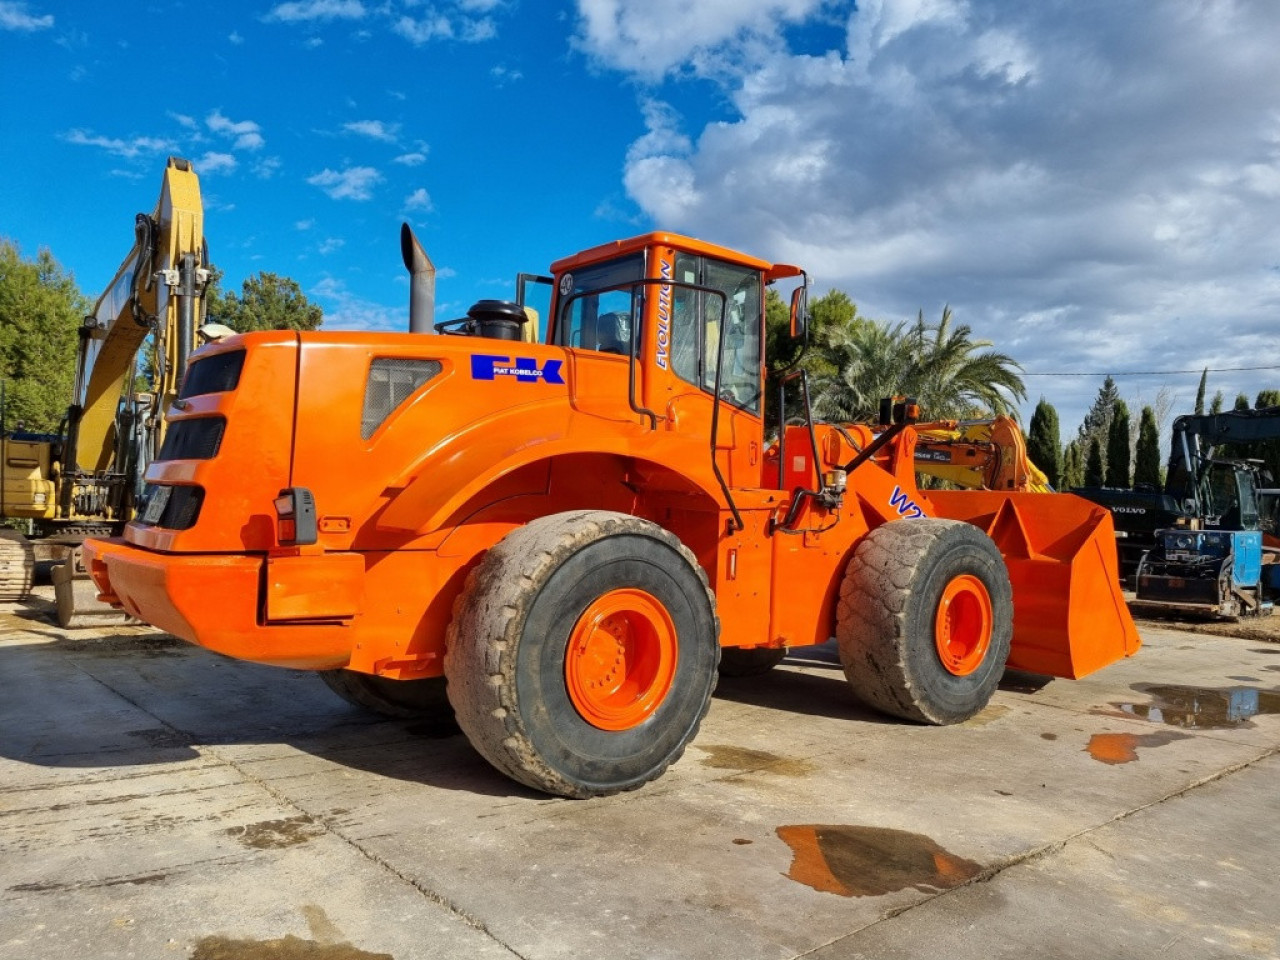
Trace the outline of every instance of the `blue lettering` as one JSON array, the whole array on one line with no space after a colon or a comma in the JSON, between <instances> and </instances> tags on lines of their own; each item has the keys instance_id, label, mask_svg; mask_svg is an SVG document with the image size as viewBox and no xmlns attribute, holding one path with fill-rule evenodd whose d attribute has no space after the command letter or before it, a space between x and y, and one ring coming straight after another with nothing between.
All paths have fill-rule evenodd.
<instances>
[{"instance_id":1,"label":"blue lettering","mask_svg":"<svg viewBox=\"0 0 1280 960\"><path fill-rule=\"evenodd\" d=\"M663 369L668 369L668 360L669 332L671 313L672 289L669 285L662 285L659 292L656 364ZM661 279L671 279L673 268L671 263L664 260L661 264Z\"/></svg>"},{"instance_id":2,"label":"blue lettering","mask_svg":"<svg viewBox=\"0 0 1280 960\"><path fill-rule=\"evenodd\" d=\"M552 359L545 361L540 368L537 359L530 357L512 357L500 355L472 354L471 359L472 379L491 381L501 377L514 377L518 382L527 383L540 381L549 384L564 385L564 381L561 372L563 361Z\"/></svg>"},{"instance_id":3,"label":"blue lettering","mask_svg":"<svg viewBox=\"0 0 1280 960\"><path fill-rule=\"evenodd\" d=\"M924 512L917 504L912 501L907 493L902 490L896 485L889 499L889 504L897 511L899 515L908 519L916 519L924 516Z\"/></svg>"}]
</instances>

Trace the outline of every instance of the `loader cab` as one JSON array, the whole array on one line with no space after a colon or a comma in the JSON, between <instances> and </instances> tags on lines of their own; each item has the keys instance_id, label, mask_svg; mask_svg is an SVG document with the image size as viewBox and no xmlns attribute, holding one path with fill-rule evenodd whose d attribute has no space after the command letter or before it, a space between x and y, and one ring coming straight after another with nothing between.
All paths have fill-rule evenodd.
<instances>
[{"instance_id":1,"label":"loader cab","mask_svg":"<svg viewBox=\"0 0 1280 960\"><path fill-rule=\"evenodd\" d=\"M725 366L719 372L719 399L758 418L762 411L764 312L763 288L768 264L720 247L668 234L649 234L589 250L552 265L554 292L548 342L565 347L622 355L633 353L640 361L647 402L665 402L680 394L714 395L721 355Z\"/></svg>"}]
</instances>

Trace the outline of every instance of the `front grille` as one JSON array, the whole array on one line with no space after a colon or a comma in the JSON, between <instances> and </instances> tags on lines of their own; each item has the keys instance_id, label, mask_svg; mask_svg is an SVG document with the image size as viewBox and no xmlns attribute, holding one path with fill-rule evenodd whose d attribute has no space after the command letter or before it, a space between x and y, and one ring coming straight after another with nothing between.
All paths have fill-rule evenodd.
<instances>
[{"instance_id":1,"label":"front grille","mask_svg":"<svg viewBox=\"0 0 1280 960\"><path fill-rule=\"evenodd\" d=\"M394 411L420 387L442 371L441 361L383 357L374 359L369 370L362 413L362 439L369 439Z\"/></svg>"},{"instance_id":2,"label":"front grille","mask_svg":"<svg viewBox=\"0 0 1280 960\"><path fill-rule=\"evenodd\" d=\"M220 353L200 359L192 364L187 371L180 392L180 399L207 394L232 391L237 387L245 358L245 350Z\"/></svg>"},{"instance_id":3,"label":"front grille","mask_svg":"<svg viewBox=\"0 0 1280 960\"><path fill-rule=\"evenodd\" d=\"M194 526L198 518L204 495L204 489L197 486L169 486L157 484L148 484L137 506L136 522L142 525L177 530L185 530Z\"/></svg>"},{"instance_id":4,"label":"front grille","mask_svg":"<svg viewBox=\"0 0 1280 960\"><path fill-rule=\"evenodd\" d=\"M164 440L158 459L162 461L177 460L208 460L217 455L226 424L225 417L208 417L198 419L179 421L170 426Z\"/></svg>"}]
</instances>

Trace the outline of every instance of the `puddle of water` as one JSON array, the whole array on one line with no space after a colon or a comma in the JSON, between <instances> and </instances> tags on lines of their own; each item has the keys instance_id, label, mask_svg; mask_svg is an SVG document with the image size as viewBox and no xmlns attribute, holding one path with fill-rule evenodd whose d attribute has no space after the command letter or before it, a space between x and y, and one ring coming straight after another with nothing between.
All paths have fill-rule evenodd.
<instances>
[{"instance_id":1,"label":"puddle of water","mask_svg":"<svg viewBox=\"0 0 1280 960\"><path fill-rule=\"evenodd\" d=\"M1120 703L1115 705L1123 712L1152 722L1189 729L1229 729L1249 724L1251 718L1258 715L1280 713L1280 691L1249 687L1205 688L1170 685L1136 685L1134 689L1151 697L1149 703Z\"/></svg>"},{"instance_id":2,"label":"puddle of water","mask_svg":"<svg viewBox=\"0 0 1280 960\"><path fill-rule=\"evenodd\" d=\"M1058 739L1058 735L1056 733L1046 732L1040 734L1040 738L1047 741L1054 741Z\"/></svg>"},{"instance_id":3,"label":"puddle of water","mask_svg":"<svg viewBox=\"0 0 1280 960\"><path fill-rule=\"evenodd\" d=\"M1093 734L1085 750L1097 761L1110 765L1123 764L1139 760L1138 748L1152 748L1162 746L1183 739L1190 739L1189 735L1170 731L1150 734L1112 733Z\"/></svg>"},{"instance_id":4,"label":"puddle of water","mask_svg":"<svg viewBox=\"0 0 1280 960\"><path fill-rule=\"evenodd\" d=\"M884 828L834 825L793 825L777 827L777 834L793 851L793 860L787 876L816 890L846 897L878 896L910 888L926 893L956 887L978 875L982 869L981 865L950 853L924 835Z\"/></svg>"},{"instance_id":5,"label":"puddle of water","mask_svg":"<svg viewBox=\"0 0 1280 960\"><path fill-rule=\"evenodd\" d=\"M323 827L309 816L302 815L292 818L264 821L240 827L233 827L223 831L228 835L233 837L245 846L254 849L280 849L304 843L324 832Z\"/></svg>"},{"instance_id":6,"label":"puddle of water","mask_svg":"<svg viewBox=\"0 0 1280 960\"><path fill-rule=\"evenodd\" d=\"M1228 679L1243 683L1252 682L1260 682L1259 678L1250 676L1229 676Z\"/></svg>"},{"instance_id":7,"label":"puddle of water","mask_svg":"<svg viewBox=\"0 0 1280 960\"><path fill-rule=\"evenodd\" d=\"M195 944L189 960L395 960L390 953L373 953L360 950L349 944L324 944L311 940L306 940L289 935L276 940L234 940L222 937L205 937Z\"/></svg>"},{"instance_id":8,"label":"puddle of water","mask_svg":"<svg viewBox=\"0 0 1280 960\"><path fill-rule=\"evenodd\" d=\"M1249 652L1271 655L1280 655L1280 646L1273 648L1252 648Z\"/></svg>"},{"instance_id":9,"label":"puddle of water","mask_svg":"<svg viewBox=\"0 0 1280 960\"><path fill-rule=\"evenodd\" d=\"M706 746L695 745L707 754L702 760L703 765L717 769L736 770L742 772L765 771L782 776L800 777L811 773L817 769L817 765L809 761L783 757L769 752L729 746L711 745Z\"/></svg>"}]
</instances>

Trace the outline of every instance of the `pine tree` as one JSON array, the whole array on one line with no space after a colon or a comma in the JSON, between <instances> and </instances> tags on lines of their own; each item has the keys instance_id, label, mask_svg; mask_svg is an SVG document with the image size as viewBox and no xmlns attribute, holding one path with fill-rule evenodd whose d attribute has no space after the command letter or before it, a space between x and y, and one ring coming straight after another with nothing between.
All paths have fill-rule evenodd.
<instances>
[{"instance_id":1,"label":"pine tree","mask_svg":"<svg viewBox=\"0 0 1280 960\"><path fill-rule=\"evenodd\" d=\"M1133 483L1135 490L1141 486L1148 486L1157 490L1161 488L1159 438L1154 411L1148 406L1144 406L1141 411L1134 470Z\"/></svg>"},{"instance_id":2,"label":"pine tree","mask_svg":"<svg viewBox=\"0 0 1280 960\"><path fill-rule=\"evenodd\" d=\"M1090 439L1084 471L1084 485L1088 487L1100 487L1104 485L1104 470L1101 443L1096 436Z\"/></svg>"},{"instance_id":3,"label":"pine tree","mask_svg":"<svg viewBox=\"0 0 1280 960\"><path fill-rule=\"evenodd\" d=\"M1117 399L1114 404L1112 417L1108 428L1106 453L1105 486L1126 489L1130 487L1130 467L1131 461L1129 444L1130 420L1128 409L1125 401Z\"/></svg>"},{"instance_id":4,"label":"pine tree","mask_svg":"<svg viewBox=\"0 0 1280 960\"><path fill-rule=\"evenodd\" d=\"M1089 440L1097 438L1101 446L1106 443L1114 406L1119 397L1118 389L1113 378L1108 375L1078 431L1078 438L1082 450L1088 450Z\"/></svg>"},{"instance_id":5,"label":"pine tree","mask_svg":"<svg viewBox=\"0 0 1280 960\"><path fill-rule=\"evenodd\" d=\"M1030 422L1027 447L1030 460L1045 473L1051 486L1058 489L1061 478L1059 420L1056 410L1042 397L1036 407Z\"/></svg>"}]
</instances>

